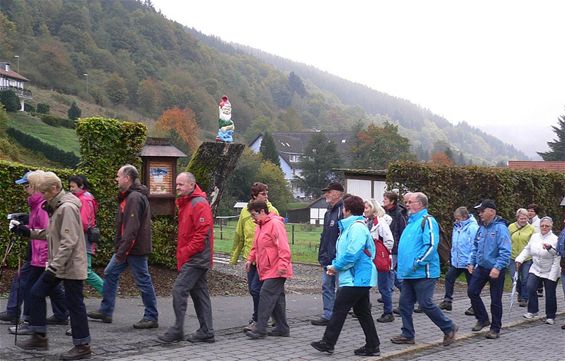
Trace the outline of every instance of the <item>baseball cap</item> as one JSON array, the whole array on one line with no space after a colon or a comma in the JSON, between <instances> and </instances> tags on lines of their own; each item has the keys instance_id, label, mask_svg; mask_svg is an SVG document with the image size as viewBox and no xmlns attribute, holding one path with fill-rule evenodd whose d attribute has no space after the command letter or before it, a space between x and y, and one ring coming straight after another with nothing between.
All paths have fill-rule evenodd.
<instances>
[{"instance_id":1,"label":"baseball cap","mask_svg":"<svg viewBox=\"0 0 565 361\"><path fill-rule=\"evenodd\" d=\"M340 183L336 182L330 182L326 187L322 189L322 192L326 192L332 190L336 190L342 192L344 192L344 188L343 187Z\"/></svg>"},{"instance_id":2,"label":"baseball cap","mask_svg":"<svg viewBox=\"0 0 565 361\"><path fill-rule=\"evenodd\" d=\"M28 179L29 174L31 174L31 171L29 171L25 173L23 177L15 181L15 184L21 185L23 184L27 184L29 182Z\"/></svg>"},{"instance_id":3,"label":"baseball cap","mask_svg":"<svg viewBox=\"0 0 565 361\"><path fill-rule=\"evenodd\" d=\"M496 210L496 204L494 200L488 199L483 199L480 203L475 206L474 208L479 210L483 210L487 208L492 208L490 209Z\"/></svg>"}]
</instances>

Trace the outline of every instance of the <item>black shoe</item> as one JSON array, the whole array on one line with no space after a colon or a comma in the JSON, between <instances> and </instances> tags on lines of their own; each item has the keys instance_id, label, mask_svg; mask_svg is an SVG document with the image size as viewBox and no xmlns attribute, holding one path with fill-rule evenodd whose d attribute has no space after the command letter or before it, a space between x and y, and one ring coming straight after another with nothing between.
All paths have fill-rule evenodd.
<instances>
[{"instance_id":1,"label":"black shoe","mask_svg":"<svg viewBox=\"0 0 565 361\"><path fill-rule=\"evenodd\" d=\"M319 341L313 342L311 342L311 346L317 350L321 352L325 352L329 354L333 354L334 350L334 346L329 344L323 340Z\"/></svg>"},{"instance_id":2,"label":"black shoe","mask_svg":"<svg viewBox=\"0 0 565 361\"><path fill-rule=\"evenodd\" d=\"M158 328L159 326L157 321L155 320L151 320L143 318L144 319L142 319L133 325L133 328L138 329L145 329Z\"/></svg>"},{"instance_id":3,"label":"black shoe","mask_svg":"<svg viewBox=\"0 0 565 361\"><path fill-rule=\"evenodd\" d=\"M384 323L393 322L394 320L395 319L393 314L391 313L387 314L383 313L377 320L377 322L382 323Z\"/></svg>"},{"instance_id":4,"label":"black shoe","mask_svg":"<svg viewBox=\"0 0 565 361\"><path fill-rule=\"evenodd\" d=\"M379 347L371 348L369 348L366 346L361 347L361 348L354 350L354 354L360 356L380 356L380 351Z\"/></svg>"},{"instance_id":5,"label":"black shoe","mask_svg":"<svg viewBox=\"0 0 565 361\"><path fill-rule=\"evenodd\" d=\"M311 324L317 326L327 326L329 322L330 321L324 318L320 317L319 319L311 320Z\"/></svg>"},{"instance_id":6,"label":"black shoe","mask_svg":"<svg viewBox=\"0 0 565 361\"><path fill-rule=\"evenodd\" d=\"M486 333L485 338L490 339L495 339L499 338L499 333L495 331L491 330L488 330L490 331Z\"/></svg>"},{"instance_id":7,"label":"black shoe","mask_svg":"<svg viewBox=\"0 0 565 361\"><path fill-rule=\"evenodd\" d=\"M391 342L395 344L415 344L415 340L414 339L410 339L402 335L398 335L391 338Z\"/></svg>"},{"instance_id":8,"label":"black shoe","mask_svg":"<svg viewBox=\"0 0 565 361\"><path fill-rule=\"evenodd\" d=\"M15 325L17 321L17 319L16 315L13 315L9 313L6 311L2 312L0 312L0 321L7 322L8 322Z\"/></svg>"},{"instance_id":9,"label":"black shoe","mask_svg":"<svg viewBox=\"0 0 565 361\"><path fill-rule=\"evenodd\" d=\"M65 335L68 336L72 336L72 329L68 329L65 331Z\"/></svg>"},{"instance_id":10,"label":"black shoe","mask_svg":"<svg viewBox=\"0 0 565 361\"><path fill-rule=\"evenodd\" d=\"M32 331L28 323L26 322L25 322L18 325L17 330L17 334L20 335L30 335L34 334L34 331ZM16 326L10 326L9 329L10 334L16 334Z\"/></svg>"},{"instance_id":11,"label":"black shoe","mask_svg":"<svg viewBox=\"0 0 565 361\"><path fill-rule=\"evenodd\" d=\"M92 353L89 345L75 345L73 348L66 352L60 355L60 360L75 360L86 359L90 358Z\"/></svg>"},{"instance_id":12,"label":"black shoe","mask_svg":"<svg viewBox=\"0 0 565 361\"><path fill-rule=\"evenodd\" d=\"M262 339L266 337L266 334L262 333L258 333L257 331L247 331L246 330L245 335L252 339Z\"/></svg>"},{"instance_id":13,"label":"black shoe","mask_svg":"<svg viewBox=\"0 0 565 361\"><path fill-rule=\"evenodd\" d=\"M413 312L416 313L422 313L424 312L422 308L418 307L416 308L415 308Z\"/></svg>"},{"instance_id":14,"label":"black shoe","mask_svg":"<svg viewBox=\"0 0 565 361\"><path fill-rule=\"evenodd\" d=\"M519 303L519 307L527 307L528 303L528 300L520 300Z\"/></svg>"},{"instance_id":15,"label":"black shoe","mask_svg":"<svg viewBox=\"0 0 565 361\"><path fill-rule=\"evenodd\" d=\"M187 336L186 340L192 343L196 343L200 342L207 343L213 343L215 342L215 338L212 334L212 336L202 336L198 335L195 333L194 333Z\"/></svg>"},{"instance_id":16,"label":"black shoe","mask_svg":"<svg viewBox=\"0 0 565 361\"><path fill-rule=\"evenodd\" d=\"M161 334L163 335L158 335L158 339L160 342L167 343L171 343L176 342L183 341L183 335L176 334L165 332L167 333Z\"/></svg>"},{"instance_id":17,"label":"black shoe","mask_svg":"<svg viewBox=\"0 0 565 361\"><path fill-rule=\"evenodd\" d=\"M394 314L400 315L400 313L399 308L394 308L393 311Z\"/></svg>"},{"instance_id":18,"label":"black shoe","mask_svg":"<svg viewBox=\"0 0 565 361\"><path fill-rule=\"evenodd\" d=\"M46 323L49 325L68 325L69 321L68 322L68 318L64 319L58 319L53 315L46 319Z\"/></svg>"},{"instance_id":19,"label":"black shoe","mask_svg":"<svg viewBox=\"0 0 565 361\"><path fill-rule=\"evenodd\" d=\"M473 307L472 306L470 307L465 311L465 315L470 316L474 316L475 314Z\"/></svg>"},{"instance_id":20,"label":"black shoe","mask_svg":"<svg viewBox=\"0 0 565 361\"><path fill-rule=\"evenodd\" d=\"M378 298L377 301L379 303L384 303L383 299L382 298Z\"/></svg>"},{"instance_id":21,"label":"black shoe","mask_svg":"<svg viewBox=\"0 0 565 361\"><path fill-rule=\"evenodd\" d=\"M487 320L483 322L479 321L478 320L476 324L472 329L472 331L476 332L480 331L484 328L490 326L490 324L491 324L489 320Z\"/></svg>"},{"instance_id":22,"label":"black shoe","mask_svg":"<svg viewBox=\"0 0 565 361\"><path fill-rule=\"evenodd\" d=\"M24 341L21 341L16 344L16 346L22 349L29 350L45 351L48 350L48 340L47 336L42 336L34 332L31 337Z\"/></svg>"},{"instance_id":23,"label":"black shoe","mask_svg":"<svg viewBox=\"0 0 565 361\"><path fill-rule=\"evenodd\" d=\"M543 289L538 289L537 292L537 297L541 297L539 298L543 297Z\"/></svg>"},{"instance_id":24,"label":"black shoe","mask_svg":"<svg viewBox=\"0 0 565 361\"><path fill-rule=\"evenodd\" d=\"M440 309L448 311L452 311L452 303L448 301L444 301L440 303L439 306Z\"/></svg>"},{"instance_id":25,"label":"black shoe","mask_svg":"<svg viewBox=\"0 0 565 361\"><path fill-rule=\"evenodd\" d=\"M112 317L110 316L108 316L98 311L87 312L87 316L92 319L100 320L104 323L112 323Z\"/></svg>"},{"instance_id":26,"label":"black shoe","mask_svg":"<svg viewBox=\"0 0 565 361\"><path fill-rule=\"evenodd\" d=\"M268 337L269 336L282 337L289 337L290 335L290 331L284 332L277 329L273 329L273 330L267 332Z\"/></svg>"}]
</instances>

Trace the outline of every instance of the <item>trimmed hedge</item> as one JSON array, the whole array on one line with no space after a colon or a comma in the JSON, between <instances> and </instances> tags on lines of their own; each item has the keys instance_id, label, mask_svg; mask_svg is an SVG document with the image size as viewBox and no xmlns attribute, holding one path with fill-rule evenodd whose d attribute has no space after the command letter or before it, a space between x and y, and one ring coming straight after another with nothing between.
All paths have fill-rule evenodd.
<instances>
[{"instance_id":1,"label":"trimmed hedge","mask_svg":"<svg viewBox=\"0 0 565 361\"><path fill-rule=\"evenodd\" d=\"M24 133L14 128L7 128L7 134L26 147L30 149L44 154L47 159L63 164L63 165L69 167L75 167L79 160L79 158L73 152L66 152L42 141L34 137Z\"/></svg>"},{"instance_id":2,"label":"trimmed hedge","mask_svg":"<svg viewBox=\"0 0 565 361\"><path fill-rule=\"evenodd\" d=\"M62 127L72 129L74 129L76 125L76 121L70 119L57 117L56 116L44 114L45 115L41 115L41 118L42 122L51 126L58 127Z\"/></svg>"}]
</instances>

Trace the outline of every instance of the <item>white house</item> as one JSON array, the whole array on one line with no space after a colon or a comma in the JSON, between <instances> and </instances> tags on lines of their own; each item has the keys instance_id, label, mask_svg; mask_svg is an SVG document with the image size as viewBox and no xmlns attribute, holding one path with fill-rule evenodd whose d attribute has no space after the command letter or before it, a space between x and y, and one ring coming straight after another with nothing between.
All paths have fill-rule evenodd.
<instances>
[{"instance_id":1,"label":"white house","mask_svg":"<svg viewBox=\"0 0 565 361\"><path fill-rule=\"evenodd\" d=\"M10 67L10 63L6 62L0 62L0 91L9 90L14 91L16 95L20 98L20 111L24 111L24 99L32 99L32 93L30 90L24 89L24 83L29 81L29 80L16 72L12 71Z\"/></svg>"}]
</instances>

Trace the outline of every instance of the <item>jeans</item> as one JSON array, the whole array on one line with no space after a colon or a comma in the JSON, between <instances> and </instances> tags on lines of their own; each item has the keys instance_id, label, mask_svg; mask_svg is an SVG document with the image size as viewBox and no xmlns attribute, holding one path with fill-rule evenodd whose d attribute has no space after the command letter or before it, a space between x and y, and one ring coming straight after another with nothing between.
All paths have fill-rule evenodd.
<instances>
[{"instance_id":1,"label":"jeans","mask_svg":"<svg viewBox=\"0 0 565 361\"><path fill-rule=\"evenodd\" d=\"M491 269L487 269L479 266L473 270L468 288L468 296L471 300L472 306L475 312L475 316L478 321L483 323L488 321L489 317L484 304L480 296L482 290L488 281L490 287L491 305L492 321L490 329L498 334L502 326L502 312L503 314L502 298L505 275L505 269L501 270L498 278L494 279L490 278Z\"/></svg>"},{"instance_id":2,"label":"jeans","mask_svg":"<svg viewBox=\"0 0 565 361\"><path fill-rule=\"evenodd\" d=\"M6 311L9 315L14 316L19 316L21 313L21 306L24 300L24 290L26 289L29 272L31 267L29 261L25 261L20 269L19 273L13 278L10 291L9 296L6 307Z\"/></svg>"},{"instance_id":3,"label":"jeans","mask_svg":"<svg viewBox=\"0 0 565 361\"><path fill-rule=\"evenodd\" d=\"M518 276L518 280L516 289L518 296L518 300L520 301L524 300L528 300L528 289L527 284L529 275L529 271L532 264L532 260L528 260L523 263L522 264L519 270ZM516 271L515 266L515 260L511 259L508 268L509 275L512 279Z\"/></svg>"},{"instance_id":4,"label":"jeans","mask_svg":"<svg viewBox=\"0 0 565 361\"><path fill-rule=\"evenodd\" d=\"M537 291L540 284L545 288L545 306L546 318L551 319L555 319L557 307L556 290L557 286L557 282L546 278L541 278L532 273L529 276L527 285L528 293L528 312L533 313L537 313L539 310Z\"/></svg>"},{"instance_id":5,"label":"jeans","mask_svg":"<svg viewBox=\"0 0 565 361\"><path fill-rule=\"evenodd\" d=\"M322 339L329 344L335 345L337 341L349 311L353 307L354 314L356 315L365 335L365 346L370 349L379 348L380 342L371 313L371 307L369 299L370 287L353 287L345 286L338 290L332 315L327 326Z\"/></svg>"},{"instance_id":6,"label":"jeans","mask_svg":"<svg viewBox=\"0 0 565 361\"><path fill-rule=\"evenodd\" d=\"M561 281L563 290L564 298L565 296L565 273L562 273L561 276Z\"/></svg>"},{"instance_id":7,"label":"jeans","mask_svg":"<svg viewBox=\"0 0 565 361\"><path fill-rule=\"evenodd\" d=\"M457 268L451 265L445 277L445 290L444 301L452 303L453 297L455 282L461 273L464 273L468 286L471 276L471 275L466 268Z\"/></svg>"},{"instance_id":8,"label":"jeans","mask_svg":"<svg viewBox=\"0 0 565 361\"><path fill-rule=\"evenodd\" d=\"M193 267L186 263L182 267L176 279L172 289L173 303L173 308L175 315L175 324L166 332L173 335L182 337L184 334L184 324L187 306L187 299L189 295L192 299L196 315L199 322L199 329L195 332L199 337L206 338L214 336L211 301L208 290L207 275L208 269Z\"/></svg>"},{"instance_id":9,"label":"jeans","mask_svg":"<svg viewBox=\"0 0 565 361\"><path fill-rule=\"evenodd\" d=\"M103 293L103 285L104 281L103 280L92 268L92 254L88 253L87 254L87 260L88 264L87 273L87 277L86 282L94 288L101 296Z\"/></svg>"},{"instance_id":10,"label":"jeans","mask_svg":"<svg viewBox=\"0 0 565 361\"><path fill-rule=\"evenodd\" d=\"M392 303L392 295L393 287L391 282L392 278L390 274L392 272L382 272L378 271L378 289L381 295L383 302L383 314L392 314L393 310Z\"/></svg>"},{"instance_id":11,"label":"jeans","mask_svg":"<svg viewBox=\"0 0 565 361\"><path fill-rule=\"evenodd\" d=\"M24 302L23 320L29 321L31 310L35 306L32 299L31 289L44 272L46 268L42 267L30 266L27 283L31 287L27 287L23 290ZM47 294L50 298L53 312L56 319L59 320L66 320L68 316L67 308L65 304L65 293L61 284L59 283L58 285L49 290Z\"/></svg>"},{"instance_id":12,"label":"jeans","mask_svg":"<svg viewBox=\"0 0 565 361\"><path fill-rule=\"evenodd\" d=\"M392 254L392 270L390 271L391 283L392 284L399 290L401 289L402 281L402 280L397 278L396 272L397 268L398 256L397 254Z\"/></svg>"},{"instance_id":13,"label":"jeans","mask_svg":"<svg viewBox=\"0 0 565 361\"><path fill-rule=\"evenodd\" d=\"M118 262L114 254L104 271L105 279L103 289L103 299L99 311L103 314L111 317L115 308L115 299L121 273L129 266L133 277L137 286L141 293L143 303L145 307L144 319L149 320L158 321L158 313L156 305L156 295L148 269L148 256L141 256L129 255L123 263Z\"/></svg>"},{"instance_id":14,"label":"jeans","mask_svg":"<svg viewBox=\"0 0 565 361\"><path fill-rule=\"evenodd\" d=\"M422 310L434 324L440 328L444 334L448 333L454 328L454 323L448 318L444 314L432 300L437 279L429 278L422 279L403 279L399 304L399 308L403 324L401 330L402 336L413 340L415 337L415 333L412 316L415 303L418 302Z\"/></svg>"},{"instance_id":15,"label":"jeans","mask_svg":"<svg viewBox=\"0 0 565 361\"><path fill-rule=\"evenodd\" d=\"M90 338L87 315L83 299L83 280L77 280L59 279L45 272L43 272L31 289L31 301L33 305L30 311L30 329L36 333L41 333L46 334L47 330L46 319L46 304L45 297L63 282L65 290L65 303L70 315L73 343L75 345L82 345L90 343Z\"/></svg>"},{"instance_id":16,"label":"jeans","mask_svg":"<svg viewBox=\"0 0 565 361\"><path fill-rule=\"evenodd\" d=\"M260 293L260 298L258 312L258 318L256 328L256 332L260 334L267 334L267 324L271 314L276 325L276 329L283 333L289 333L289 327L286 315L286 300L284 286L287 278L280 277L278 278L267 279L263 281Z\"/></svg>"},{"instance_id":17,"label":"jeans","mask_svg":"<svg viewBox=\"0 0 565 361\"><path fill-rule=\"evenodd\" d=\"M253 311L252 320L257 322L257 315L259 303L261 287L263 282L259 280L259 276L256 265L250 265L249 272L247 273L248 289L253 301Z\"/></svg>"},{"instance_id":18,"label":"jeans","mask_svg":"<svg viewBox=\"0 0 565 361\"><path fill-rule=\"evenodd\" d=\"M326 273L328 267L324 266L323 268L322 285L323 314L322 317L327 320L331 319L332 313L334 306L336 295L336 276L331 276Z\"/></svg>"}]
</instances>

